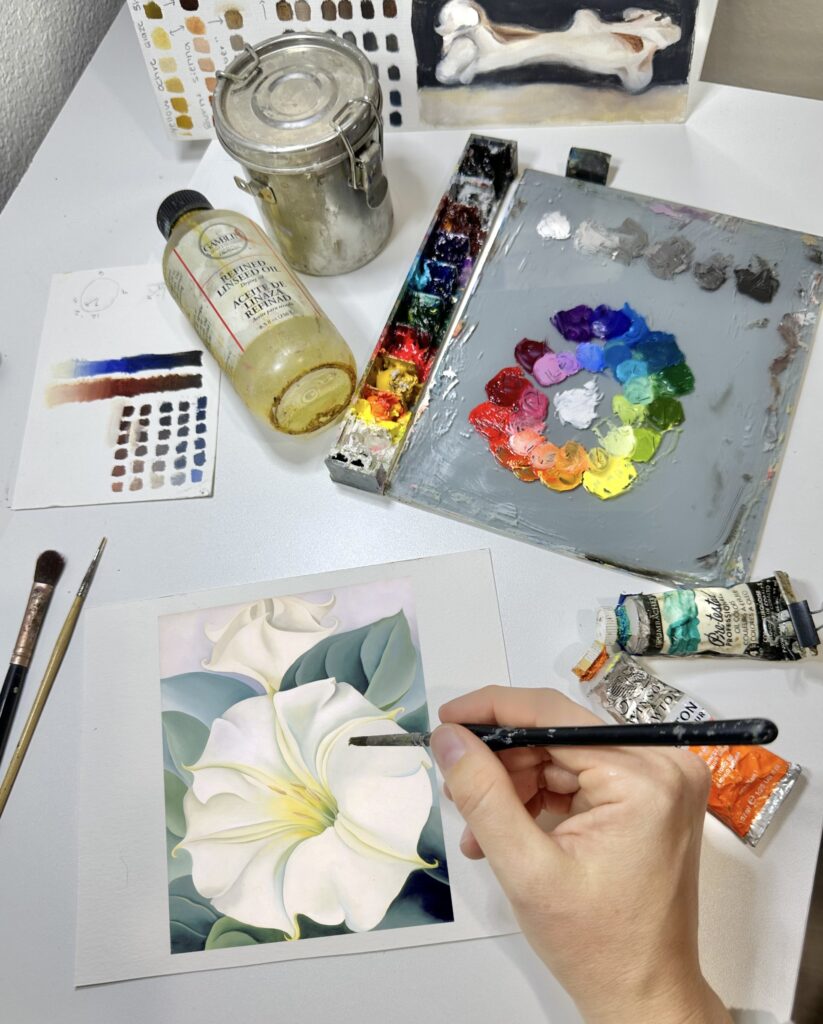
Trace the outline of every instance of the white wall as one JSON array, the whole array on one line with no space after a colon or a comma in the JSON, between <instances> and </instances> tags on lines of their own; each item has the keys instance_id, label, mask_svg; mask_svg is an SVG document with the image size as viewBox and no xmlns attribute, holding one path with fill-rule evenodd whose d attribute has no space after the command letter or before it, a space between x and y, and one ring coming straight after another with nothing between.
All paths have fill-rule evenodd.
<instances>
[{"instance_id":1,"label":"white wall","mask_svg":"<svg viewBox=\"0 0 823 1024\"><path fill-rule=\"evenodd\" d=\"M703 70L703 80L744 87L823 99L823 0L720 0ZM653 2L642 5L653 7Z\"/></svg>"},{"instance_id":2,"label":"white wall","mask_svg":"<svg viewBox=\"0 0 823 1024\"><path fill-rule=\"evenodd\" d=\"M3 0L3 24L0 30L0 66L4 74L0 90L0 209L5 204L83 69L95 51L123 0L92 0L86 4L72 0Z\"/></svg>"}]
</instances>

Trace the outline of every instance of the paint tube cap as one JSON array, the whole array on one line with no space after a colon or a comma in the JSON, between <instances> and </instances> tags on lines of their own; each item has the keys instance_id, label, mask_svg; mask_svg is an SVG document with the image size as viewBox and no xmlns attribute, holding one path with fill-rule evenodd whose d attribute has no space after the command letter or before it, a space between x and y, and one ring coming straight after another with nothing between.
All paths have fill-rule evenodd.
<instances>
[{"instance_id":1,"label":"paint tube cap","mask_svg":"<svg viewBox=\"0 0 823 1024\"><path fill-rule=\"evenodd\" d=\"M618 637L618 622L617 617L613 610L608 608L603 607L598 610L596 621L595 635L598 642L612 648L617 645Z\"/></svg>"},{"instance_id":2,"label":"paint tube cap","mask_svg":"<svg viewBox=\"0 0 823 1024\"><path fill-rule=\"evenodd\" d=\"M160 205L157 212L157 225L164 237L168 239L175 224L180 217L186 213L196 210L204 210L213 209L212 205L206 197L199 192L192 190L179 190L169 195Z\"/></svg>"}]
</instances>

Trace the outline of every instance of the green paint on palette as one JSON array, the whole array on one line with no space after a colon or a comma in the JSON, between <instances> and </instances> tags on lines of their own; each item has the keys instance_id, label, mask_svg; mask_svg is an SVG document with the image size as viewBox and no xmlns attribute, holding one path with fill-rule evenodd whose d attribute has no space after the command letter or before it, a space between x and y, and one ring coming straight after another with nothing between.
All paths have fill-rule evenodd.
<instances>
[{"instance_id":1,"label":"green paint on palette","mask_svg":"<svg viewBox=\"0 0 823 1024\"><path fill-rule=\"evenodd\" d=\"M684 412L681 403L676 399L670 396L661 396L656 398L648 405L647 412L648 419L652 425L662 431L678 426L684 422Z\"/></svg>"},{"instance_id":2,"label":"green paint on palette","mask_svg":"<svg viewBox=\"0 0 823 1024\"><path fill-rule=\"evenodd\" d=\"M616 394L612 400L612 409L614 414L620 419L623 424L631 425L640 422L645 417L646 409L644 405L633 405L623 394Z\"/></svg>"},{"instance_id":3,"label":"green paint on palette","mask_svg":"<svg viewBox=\"0 0 823 1024\"><path fill-rule=\"evenodd\" d=\"M634 429L635 446L631 456L632 460L638 462L647 462L651 460L658 448L661 440L661 434L657 431L648 427L638 427Z\"/></svg>"},{"instance_id":4,"label":"green paint on palette","mask_svg":"<svg viewBox=\"0 0 823 1024\"><path fill-rule=\"evenodd\" d=\"M150 2L143 5L144 12L147 19L159 20L162 19L163 15L162 11L158 3L154 2Z\"/></svg>"},{"instance_id":5,"label":"green paint on palette","mask_svg":"<svg viewBox=\"0 0 823 1024\"><path fill-rule=\"evenodd\" d=\"M635 405L648 405L654 398L654 384L650 377L637 377L629 380L623 385L623 391L626 398L629 402Z\"/></svg>"},{"instance_id":6,"label":"green paint on palette","mask_svg":"<svg viewBox=\"0 0 823 1024\"><path fill-rule=\"evenodd\" d=\"M680 396L690 393L694 390L695 384L694 374L686 363L682 363L673 366L669 366L653 375L654 386L657 394Z\"/></svg>"}]
</instances>

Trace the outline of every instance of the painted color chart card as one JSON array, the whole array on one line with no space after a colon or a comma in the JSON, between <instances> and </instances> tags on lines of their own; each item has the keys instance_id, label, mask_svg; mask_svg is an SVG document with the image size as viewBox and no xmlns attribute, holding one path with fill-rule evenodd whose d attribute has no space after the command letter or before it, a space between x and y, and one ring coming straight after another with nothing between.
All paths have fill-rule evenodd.
<instances>
[{"instance_id":1,"label":"painted color chart card","mask_svg":"<svg viewBox=\"0 0 823 1024\"><path fill-rule=\"evenodd\" d=\"M13 501L16 509L210 496L212 492L220 380L219 370L167 293L159 266L147 265L55 275L52 282Z\"/></svg>"},{"instance_id":2,"label":"painted color chart card","mask_svg":"<svg viewBox=\"0 0 823 1024\"><path fill-rule=\"evenodd\" d=\"M685 117L696 24L708 30L715 4L689 0L655 0L648 9L626 7L625 0L551 0L369 0L130 0L129 6L155 94L170 134L186 138L213 138L211 101L218 75L245 47L288 32L329 32L359 47L376 67L384 99L384 119L387 129L498 124L682 121Z\"/></svg>"},{"instance_id":3,"label":"painted color chart card","mask_svg":"<svg viewBox=\"0 0 823 1024\"><path fill-rule=\"evenodd\" d=\"M92 609L87 618L80 810L76 984L80 986L151 976L429 945L511 933L518 930L510 908L487 863L470 861L458 851L464 822L451 802L439 797L441 784L428 751L420 747L362 748L348 745L350 736L429 728L440 705L486 678L506 684L508 672L489 551L476 551ZM119 673L117 687L109 685L113 665Z\"/></svg>"}]
</instances>

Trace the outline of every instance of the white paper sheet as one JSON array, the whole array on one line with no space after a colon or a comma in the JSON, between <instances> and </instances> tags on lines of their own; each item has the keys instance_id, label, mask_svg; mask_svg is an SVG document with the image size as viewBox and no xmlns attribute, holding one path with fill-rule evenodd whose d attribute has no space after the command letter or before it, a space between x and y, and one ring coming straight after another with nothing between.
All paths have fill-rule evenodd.
<instances>
[{"instance_id":1,"label":"white paper sheet","mask_svg":"<svg viewBox=\"0 0 823 1024\"><path fill-rule=\"evenodd\" d=\"M221 372L165 289L160 266L148 265L57 274L52 281L13 500L13 509L98 504L208 496L212 493ZM114 397L94 397L115 392Z\"/></svg>"},{"instance_id":2,"label":"white paper sheet","mask_svg":"<svg viewBox=\"0 0 823 1024\"><path fill-rule=\"evenodd\" d=\"M159 641L158 618L178 613L220 608L214 619L224 626L228 607L282 595L316 595L354 585L407 579L413 595L412 630L419 643L430 717L435 723L441 703L490 679L509 680L489 553L482 551L358 569L91 610L86 623L86 662L80 790L79 886L76 985L83 985L149 976L438 943L509 933L517 930L509 907L485 862L469 862L457 850L463 823L449 801L440 802L450 878L454 921L239 947L171 953L170 947L160 674L184 669L165 640ZM206 616L194 616L178 621L202 625ZM163 618L163 630L176 620Z\"/></svg>"}]
</instances>

